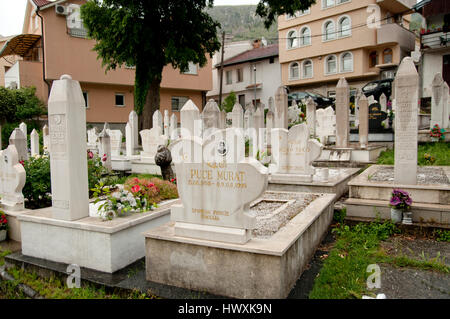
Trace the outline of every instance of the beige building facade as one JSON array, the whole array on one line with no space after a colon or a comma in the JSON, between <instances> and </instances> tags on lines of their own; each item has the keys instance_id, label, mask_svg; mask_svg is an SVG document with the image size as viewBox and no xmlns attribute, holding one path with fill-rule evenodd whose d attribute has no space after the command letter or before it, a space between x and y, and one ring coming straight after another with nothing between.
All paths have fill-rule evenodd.
<instances>
[{"instance_id":1,"label":"beige building facade","mask_svg":"<svg viewBox=\"0 0 450 319\"><path fill-rule=\"evenodd\" d=\"M23 39L17 38L26 52L22 60L15 63L13 72L9 69L6 75L18 82L18 87L33 86L37 87L37 94L46 104L52 81L59 79L64 74L69 74L74 79L79 81L86 101L86 117L88 123L126 123L129 114L134 108L134 86L135 70L131 67L122 67L106 72L93 48L96 41L87 39L86 33L79 15L79 7L87 1L83 0L57 1L53 2L44 0L28 0L23 29ZM169 65L164 68L162 78L160 97L160 111L169 110L169 114L175 113L180 119L179 110L188 99L192 99L197 106L201 109L206 102L206 92L212 89L212 64L210 59L205 67L200 68L196 65L191 65L188 72L183 73ZM31 35L35 35L39 38L30 45Z\"/></svg>"},{"instance_id":2,"label":"beige building facade","mask_svg":"<svg viewBox=\"0 0 450 319\"><path fill-rule=\"evenodd\" d=\"M397 68L402 58L409 55L415 48L416 35L408 30L410 9L416 1L378 0L317 0L317 2L304 12L297 12L295 16L282 15L278 19L279 43L279 54L281 67L282 83L289 88L290 92L309 91L327 96L334 96L336 84L341 77L345 77L349 83L353 94L367 83L373 80L388 78L393 78Z\"/></svg>"}]
</instances>

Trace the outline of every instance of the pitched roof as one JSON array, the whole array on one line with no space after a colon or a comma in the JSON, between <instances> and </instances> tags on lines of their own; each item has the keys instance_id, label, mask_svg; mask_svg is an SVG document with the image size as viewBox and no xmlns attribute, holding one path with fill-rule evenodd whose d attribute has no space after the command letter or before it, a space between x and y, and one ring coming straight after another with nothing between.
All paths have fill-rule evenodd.
<instances>
[{"instance_id":1,"label":"pitched roof","mask_svg":"<svg viewBox=\"0 0 450 319\"><path fill-rule=\"evenodd\" d=\"M51 3L54 1L40 0L32 0L34 4L38 7L40 7Z\"/></svg>"},{"instance_id":2,"label":"pitched roof","mask_svg":"<svg viewBox=\"0 0 450 319\"><path fill-rule=\"evenodd\" d=\"M260 60L267 58L274 57L278 56L279 52L278 48L278 44L274 44L267 46L248 50L228 59L223 62L224 66L226 66L243 63L251 61Z\"/></svg>"}]
</instances>

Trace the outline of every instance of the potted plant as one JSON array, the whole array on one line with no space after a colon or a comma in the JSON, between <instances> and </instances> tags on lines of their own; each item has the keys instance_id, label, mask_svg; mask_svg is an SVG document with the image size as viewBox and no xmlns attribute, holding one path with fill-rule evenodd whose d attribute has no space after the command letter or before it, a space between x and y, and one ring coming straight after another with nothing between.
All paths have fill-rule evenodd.
<instances>
[{"instance_id":1,"label":"potted plant","mask_svg":"<svg viewBox=\"0 0 450 319\"><path fill-rule=\"evenodd\" d=\"M437 142L445 139L445 134L444 136L445 130L440 128L438 124L435 124L431 130L430 131L431 142Z\"/></svg>"},{"instance_id":2,"label":"potted plant","mask_svg":"<svg viewBox=\"0 0 450 319\"><path fill-rule=\"evenodd\" d=\"M6 238L8 228L8 224L7 220L6 215L3 211L0 211L0 242L5 240Z\"/></svg>"},{"instance_id":3,"label":"potted plant","mask_svg":"<svg viewBox=\"0 0 450 319\"><path fill-rule=\"evenodd\" d=\"M395 223L399 223L402 221L403 215L404 212L409 211L410 207L412 203L412 200L408 192L405 191L400 189L393 189L389 205L391 208L391 220Z\"/></svg>"}]
</instances>

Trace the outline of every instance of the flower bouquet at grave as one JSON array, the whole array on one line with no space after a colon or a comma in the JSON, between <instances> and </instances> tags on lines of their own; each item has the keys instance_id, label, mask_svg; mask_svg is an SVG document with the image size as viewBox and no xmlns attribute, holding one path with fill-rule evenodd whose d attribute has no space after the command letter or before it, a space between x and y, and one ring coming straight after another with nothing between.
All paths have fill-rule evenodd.
<instances>
[{"instance_id":1,"label":"flower bouquet at grave","mask_svg":"<svg viewBox=\"0 0 450 319\"><path fill-rule=\"evenodd\" d=\"M444 132L445 134L445 130L440 128L438 124L435 124L431 130L430 131L430 137L435 138L438 140L443 140L445 139Z\"/></svg>"},{"instance_id":2,"label":"flower bouquet at grave","mask_svg":"<svg viewBox=\"0 0 450 319\"><path fill-rule=\"evenodd\" d=\"M0 211L0 241L2 241L6 239L6 236L8 228L8 222L6 216L6 214L2 211Z\"/></svg>"},{"instance_id":3,"label":"flower bouquet at grave","mask_svg":"<svg viewBox=\"0 0 450 319\"><path fill-rule=\"evenodd\" d=\"M426 163L431 165L432 164L435 162L435 157L434 157L430 154L429 153L425 153L424 155L424 159Z\"/></svg>"},{"instance_id":4,"label":"flower bouquet at grave","mask_svg":"<svg viewBox=\"0 0 450 319\"><path fill-rule=\"evenodd\" d=\"M405 191L400 189L393 189L390 200L389 205L392 208L397 209L395 210L407 211L409 210L412 203L413 202L408 192Z\"/></svg>"}]
</instances>

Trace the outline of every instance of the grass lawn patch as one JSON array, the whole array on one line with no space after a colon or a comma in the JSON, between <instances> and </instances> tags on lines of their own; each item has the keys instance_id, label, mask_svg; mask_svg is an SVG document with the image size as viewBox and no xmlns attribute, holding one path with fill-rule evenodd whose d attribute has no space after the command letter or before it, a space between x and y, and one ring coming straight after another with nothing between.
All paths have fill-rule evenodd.
<instances>
[{"instance_id":1,"label":"grass lawn patch","mask_svg":"<svg viewBox=\"0 0 450 319\"><path fill-rule=\"evenodd\" d=\"M418 145L418 165L423 166L431 165L440 166L446 166L450 165L450 143L440 142L436 142L434 143L427 143ZM394 149L382 152L377 160L377 164L384 165L394 165Z\"/></svg>"}]
</instances>

